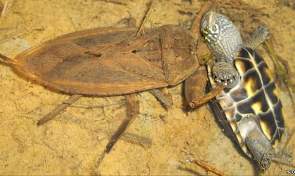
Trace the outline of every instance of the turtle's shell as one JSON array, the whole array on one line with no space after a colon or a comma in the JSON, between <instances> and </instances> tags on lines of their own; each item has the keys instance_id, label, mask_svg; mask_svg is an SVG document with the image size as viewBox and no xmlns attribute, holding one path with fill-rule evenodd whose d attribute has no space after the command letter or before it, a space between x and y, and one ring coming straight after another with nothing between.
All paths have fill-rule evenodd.
<instances>
[{"instance_id":1,"label":"turtle's shell","mask_svg":"<svg viewBox=\"0 0 295 176\"><path fill-rule=\"evenodd\" d=\"M264 60L250 48L242 48L236 55L233 63L237 70L240 76L240 82L234 87L229 89L225 89L220 95L216 97L220 105L223 110L232 130L236 136L239 144L242 149L248 156L252 156L245 144L244 140L239 132L239 122L249 114L255 114L258 118L258 123L262 131L273 147L274 149L280 141L284 131L284 118L281 101L279 99L277 90L270 72ZM208 70L209 77L211 85L214 86L215 82L211 75L211 70Z\"/></svg>"}]
</instances>

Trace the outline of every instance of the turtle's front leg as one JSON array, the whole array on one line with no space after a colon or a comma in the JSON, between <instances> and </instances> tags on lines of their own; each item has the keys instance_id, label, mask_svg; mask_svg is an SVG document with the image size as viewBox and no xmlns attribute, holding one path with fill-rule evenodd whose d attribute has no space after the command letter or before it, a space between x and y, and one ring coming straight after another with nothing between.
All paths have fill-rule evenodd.
<instances>
[{"instance_id":1,"label":"turtle's front leg","mask_svg":"<svg viewBox=\"0 0 295 176\"><path fill-rule=\"evenodd\" d=\"M257 28L256 28L254 32L253 32L251 36L250 36L246 39L243 41L244 46L254 49L260 44L264 42L267 38L269 31L268 32L268 27L266 26L261 26Z\"/></svg>"},{"instance_id":2,"label":"turtle's front leg","mask_svg":"<svg viewBox=\"0 0 295 176\"><path fill-rule=\"evenodd\" d=\"M213 67L213 73L212 73L208 71L208 76L211 77L211 73L217 84L224 83L227 85L227 88L231 88L233 87L239 82L240 78L240 77L236 68L234 68L233 64L232 64L228 62L216 62Z\"/></svg>"}]
</instances>

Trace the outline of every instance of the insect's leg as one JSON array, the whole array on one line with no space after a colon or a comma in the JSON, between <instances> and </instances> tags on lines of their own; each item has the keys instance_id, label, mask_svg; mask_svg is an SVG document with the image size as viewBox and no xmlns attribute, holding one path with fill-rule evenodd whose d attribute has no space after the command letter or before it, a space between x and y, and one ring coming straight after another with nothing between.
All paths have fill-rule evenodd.
<instances>
[{"instance_id":1,"label":"insect's leg","mask_svg":"<svg viewBox=\"0 0 295 176\"><path fill-rule=\"evenodd\" d=\"M126 95L127 117L122 123L118 129L111 138L109 142L106 147L106 153L109 153L115 144L121 136L135 119L137 116L139 112L139 103L137 99L136 94L128 94L130 95Z\"/></svg>"},{"instance_id":2,"label":"insect's leg","mask_svg":"<svg viewBox=\"0 0 295 176\"><path fill-rule=\"evenodd\" d=\"M112 136L107 145L106 148L100 156L95 168L98 169L105 155L105 154L109 153L119 139L122 135L135 119L137 116L139 112L139 103L137 99L136 94L128 94L130 95L126 95L127 117L122 123L118 129Z\"/></svg>"},{"instance_id":3,"label":"insect's leg","mask_svg":"<svg viewBox=\"0 0 295 176\"><path fill-rule=\"evenodd\" d=\"M62 111L65 109L80 98L83 96L81 95L72 95L70 98L61 104L59 105L54 109L46 115L41 119L39 120L37 124L38 126L42 125L48 121L52 119Z\"/></svg>"},{"instance_id":4,"label":"insect's leg","mask_svg":"<svg viewBox=\"0 0 295 176\"><path fill-rule=\"evenodd\" d=\"M204 94L205 89L207 81L207 74L205 66L201 66L203 67L199 67L197 71L188 78L185 81L185 94L186 102L188 103L191 108L195 108L204 104L220 93L221 91L218 89L209 93L205 95ZM200 29L201 19L202 17L207 11L214 10L216 2L217 1L213 0L204 4L191 26L190 31L195 38L198 42L197 48L197 57L201 59L199 61L200 65L204 65L208 60L209 59L202 59L206 56L209 56L205 58L210 58L210 52L206 44L202 41L200 33Z\"/></svg>"},{"instance_id":5,"label":"insect's leg","mask_svg":"<svg viewBox=\"0 0 295 176\"><path fill-rule=\"evenodd\" d=\"M187 102L191 108L196 108L206 103L210 100L215 97L222 92L227 85L226 82L221 82L220 84L213 86L215 87L211 91L204 95L204 91L207 83L207 75L208 73L208 79L213 79L211 74L213 74L208 71L207 72L205 66L204 66L202 67L201 67L192 75L185 81L185 97ZM207 69L212 67L213 62L211 59L210 61L206 61ZM202 58L202 55L198 57Z\"/></svg>"},{"instance_id":6,"label":"insect's leg","mask_svg":"<svg viewBox=\"0 0 295 176\"><path fill-rule=\"evenodd\" d=\"M171 95L168 90L167 88L164 88L160 89L152 89L148 91L152 94L166 106L164 107L168 107L168 108L172 106L173 103Z\"/></svg>"},{"instance_id":7,"label":"insect's leg","mask_svg":"<svg viewBox=\"0 0 295 176\"><path fill-rule=\"evenodd\" d=\"M185 97L186 101L192 108L194 107L193 102L197 101L195 100L200 100L201 98L204 94L205 86L206 88L207 79L206 75L207 75L205 67L199 67L199 69L188 78L185 81Z\"/></svg>"},{"instance_id":8,"label":"insect's leg","mask_svg":"<svg viewBox=\"0 0 295 176\"><path fill-rule=\"evenodd\" d=\"M204 91L206 86L207 80L207 73L205 67L200 67L198 70L187 79L185 81L185 97L187 102L191 108L195 108L200 106L206 103L213 98L219 94L226 86L227 85L220 83L222 84L217 85L215 89L204 95Z\"/></svg>"}]
</instances>

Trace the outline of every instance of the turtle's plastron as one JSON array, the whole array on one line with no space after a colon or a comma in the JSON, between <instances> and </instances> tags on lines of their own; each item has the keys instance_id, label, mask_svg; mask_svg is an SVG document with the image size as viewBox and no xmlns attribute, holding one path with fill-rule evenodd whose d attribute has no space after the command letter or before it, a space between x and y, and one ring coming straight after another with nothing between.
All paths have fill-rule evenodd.
<instances>
[{"instance_id":1,"label":"turtle's plastron","mask_svg":"<svg viewBox=\"0 0 295 176\"><path fill-rule=\"evenodd\" d=\"M270 165L271 159L274 154L274 148L276 148L281 139L284 132L284 119L282 109L282 105L275 86L274 81L266 64L262 58L258 55L252 49L243 47L235 56L233 64L240 76L239 82L232 88L226 88L221 94L216 97L234 134L235 134L237 141L244 152L249 156L257 160L263 170L266 170ZM212 87L216 86L216 83L212 75L212 68L208 64L208 76Z\"/></svg>"}]
</instances>

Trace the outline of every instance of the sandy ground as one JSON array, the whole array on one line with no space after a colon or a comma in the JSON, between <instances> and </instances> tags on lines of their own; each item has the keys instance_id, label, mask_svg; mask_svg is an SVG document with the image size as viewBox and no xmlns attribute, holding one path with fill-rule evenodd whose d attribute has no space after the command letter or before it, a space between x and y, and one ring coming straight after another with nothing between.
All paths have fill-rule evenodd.
<instances>
[{"instance_id":1,"label":"sandy ground","mask_svg":"<svg viewBox=\"0 0 295 176\"><path fill-rule=\"evenodd\" d=\"M106 155L99 168L95 167L97 161L111 136L125 117L126 110L123 96L102 98L90 97L81 99L75 104L101 105L101 108L85 108L71 107L43 126L37 127L36 122L69 96L57 93L23 79L14 73L10 67L4 65L0 65L0 163L0 175L88 175L92 174L111 175L212 175L203 169L192 164L181 165L189 158L194 158L230 175L253 175L257 166L253 165L238 152L230 140L223 133L206 105L194 111L186 111L181 85L169 88L173 98L174 105L167 110L148 92L139 93L140 113L137 118L127 131L128 135L123 136L118 142L110 153ZM116 0L103 1L95 0L53 0L49 1L35 0L11 0L11 6L0 23L0 53L13 58L22 51L63 34L93 28L111 26L122 27L118 24L122 19L132 17L136 19L138 23L142 20L148 8L149 0L136 0L132 1ZM265 15L261 17L270 28L275 44L276 53L284 60L288 62L290 76L295 74L294 50L295 46L295 2L274 0L254 2L248 0L251 7L260 8ZM195 13L198 12L203 2L195 1L168 0L155 3L144 25L149 28L169 24L188 26L191 22ZM279 90L286 116L285 120L289 130L294 129L295 123L293 108L290 97L284 86L279 86ZM273 163L265 175L278 175L285 174L291 167ZM263 47L259 47L259 51L265 58L274 76L275 73L273 63ZM294 153L295 141L294 136L287 148ZM295 82L294 77L290 80Z\"/></svg>"}]
</instances>

